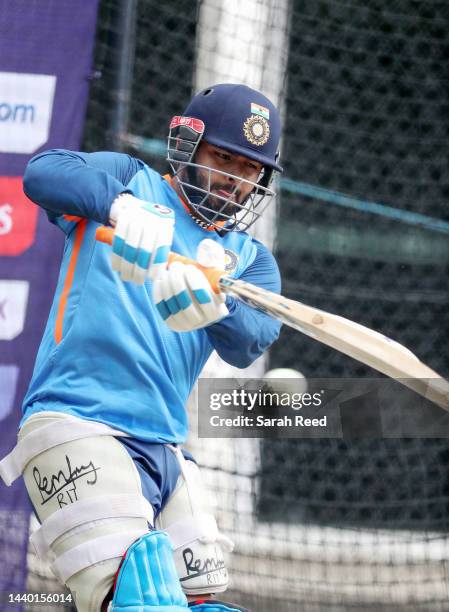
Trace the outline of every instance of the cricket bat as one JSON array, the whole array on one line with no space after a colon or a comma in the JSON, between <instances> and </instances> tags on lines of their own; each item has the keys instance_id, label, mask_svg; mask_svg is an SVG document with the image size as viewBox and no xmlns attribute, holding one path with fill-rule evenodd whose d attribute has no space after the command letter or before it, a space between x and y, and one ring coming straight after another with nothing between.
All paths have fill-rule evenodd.
<instances>
[{"instance_id":1,"label":"cricket bat","mask_svg":"<svg viewBox=\"0 0 449 612\"><path fill-rule=\"evenodd\" d=\"M432 402L449 411L449 382L418 359L415 354L399 343L367 327L345 318L284 297L246 282L232 278L223 270L203 267L193 260L172 252L169 257L169 262L178 261L195 265L205 274L215 293L221 291L230 295L280 321L286 325L365 364L405 385ZM99 241L112 244L114 229L106 227L102 227L97 230L96 237Z\"/></svg>"}]
</instances>

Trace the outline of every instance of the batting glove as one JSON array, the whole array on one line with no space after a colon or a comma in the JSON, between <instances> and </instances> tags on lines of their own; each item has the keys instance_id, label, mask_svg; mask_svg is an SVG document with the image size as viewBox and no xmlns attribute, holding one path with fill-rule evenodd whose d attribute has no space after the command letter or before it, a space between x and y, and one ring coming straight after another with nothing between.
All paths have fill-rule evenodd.
<instances>
[{"instance_id":1,"label":"batting glove","mask_svg":"<svg viewBox=\"0 0 449 612\"><path fill-rule=\"evenodd\" d=\"M110 221L115 227L111 258L112 269L120 273L122 281L131 281L137 284L143 284L147 277L154 279L161 269L165 269L173 238L174 222L174 215L173 210L163 205L147 202L139 199L128 193L122 193L114 200L110 212Z\"/></svg>"},{"instance_id":2,"label":"batting glove","mask_svg":"<svg viewBox=\"0 0 449 612\"><path fill-rule=\"evenodd\" d=\"M157 277L153 285L153 300L162 318L169 327L177 332L190 331L208 326L228 315L229 312L225 304L225 295L221 293L215 293L206 277L196 266L175 261ZM223 248L217 243L210 239L205 239L198 245L197 260L203 267L215 267L224 268L225 256Z\"/></svg>"}]
</instances>

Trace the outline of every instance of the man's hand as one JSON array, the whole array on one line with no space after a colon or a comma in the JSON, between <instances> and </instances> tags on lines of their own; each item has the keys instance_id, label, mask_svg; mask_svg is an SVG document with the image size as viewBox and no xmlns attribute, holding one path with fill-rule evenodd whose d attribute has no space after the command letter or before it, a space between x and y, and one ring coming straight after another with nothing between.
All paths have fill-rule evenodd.
<instances>
[{"instance_id":1,"label":"man's hand","mask_svg":"<svg viewBox=\"0 0 449 612\"><path fill-rule=\"evenodd\" d=\"M155 280L153 286L153 297L155 305L166 324L175 331L190 331L208 326L228 315L228 310L224 302L225 298L224 294L213 291L205 275L195 265L188 265L178 262L173 262L168 269L161 272ZM222 246L210 239L205 239L198 246L197 260L203 267L211 267L224 268L225 255Z\"/></svg>"},{"instance_id":2,"label":"man's hand","mask_svg":"<svg viewBox=\"0 0 449 612\"><path fill-rule=\"evenodd\" d=\"M173 238L174 220L174 214L172 210L165 206L140 200L127 192L118 196L111 206L110 217L111 224L115 226L114 240L112 245L111 264L113 269L120 273L121 279L125 281L131 281L137 284L143 284L147 277L154 280L161 269L165 269Z\"/></svg>"}]
</instances>

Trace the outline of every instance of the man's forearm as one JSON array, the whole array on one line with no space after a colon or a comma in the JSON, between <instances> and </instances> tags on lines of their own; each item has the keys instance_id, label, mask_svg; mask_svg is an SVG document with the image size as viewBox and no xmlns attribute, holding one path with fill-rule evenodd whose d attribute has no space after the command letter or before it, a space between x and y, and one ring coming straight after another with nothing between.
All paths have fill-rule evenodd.
<instances>
[{"instance_id":1,"label":"man's forearm","mask_svg":"<svg viewBox=\"0 0 449 612\"><path fill-rule=\"evenodd\" d=\"M42 153L31 159L26 169L23 182L26 195L34 202L55 215L66 214L89 218L104 224L109 222L109 212L111 204L120 192L125 190L123 183L106 171L98 167L94 167L86 163L87 154L61 150L53 150Z\"/></svg>"},{"instance_id":2,"label":"man's forearm","mask_svg":"<svg viewBox=\"0 0 449 612\"><path fill-rule=\"evenodd\" d=\"M228 298L226 302L230 315L206 329L210 341L217 352L224 361L238 368L245 368L266 351L273 342L278 338L281 326L279 322L264 314L232 298Z\"/></svg>"}]
</instances>

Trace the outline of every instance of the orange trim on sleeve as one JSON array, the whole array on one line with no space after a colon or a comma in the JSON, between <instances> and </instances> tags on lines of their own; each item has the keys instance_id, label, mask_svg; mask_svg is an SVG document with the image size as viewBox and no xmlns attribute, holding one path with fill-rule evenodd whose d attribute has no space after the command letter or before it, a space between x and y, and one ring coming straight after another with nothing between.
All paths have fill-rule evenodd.
<instances>
[{"instance_id":1,"label":"orange trim on sleeve","mask_svg":"<svg viewBox=\"0 0 449 612\"><path fill-rule=\"evenodd\" d=\"M174 187L173 181L173 177L170 176L170 174L164 174L162 178L166 180L175 191L176 191ZM181 203L183 207L189 214L190 215L191 214L190 210L188 206L178 193L179 192L176 192L179 200Z\"/></svg>"},{"instance_id":2,"label":"orange trim on sleeve","mask_svg":"<svg viewBox=\"0 0 449 612\"><path fill-rule=\"evenodd\" d=\"M82 220L84 218L77 216L73 215L69 215L65 214L63 216L65 220L69 221L73 221L78 222Z\"/></svg>"},{"instance_id":3,"label":"orange trim on sleeve","mask_svg":"<svg viewBox=\"0 0 449 612\"><path fill-rule=\"evenodd\" d=\"M63 338L63 323L68 297L73 281L77 261L82 242L85 232L87 223L87 219L82 219L75 230L75 236L73 248L64 284L59 303L55 328L55 340L58 345Z\"/></svg>"}]
</instances>

